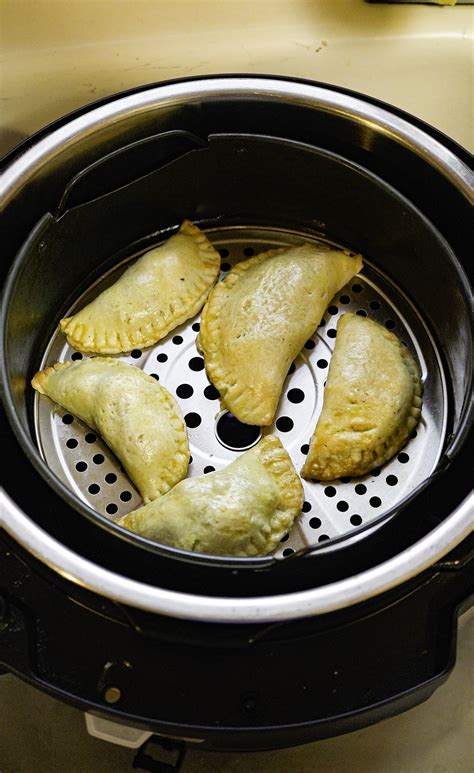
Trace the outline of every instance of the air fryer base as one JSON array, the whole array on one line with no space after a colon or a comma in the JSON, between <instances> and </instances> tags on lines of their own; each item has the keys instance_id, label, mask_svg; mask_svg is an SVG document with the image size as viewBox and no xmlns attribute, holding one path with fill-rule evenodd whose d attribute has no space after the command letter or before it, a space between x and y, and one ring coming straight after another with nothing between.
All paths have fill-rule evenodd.
<instances>
[{"instance_id":1,"label":"air fryer base","mask_svg":"<svg viewBox=\"0 0 474 773\"><path fill-rule=\"evenodd\" d=\"M447 679L455 661L457 614L467 608L472 590L472 537L430 572L374 600L348 610L284 625L226 627L201 624L207 631L205 639L197 625L176 622L168 630L168 620L109 603L59 578L0 534L0 560L3 568L0 601L0 628L2 639L2 662L8 670L55 697L88 712L169 738L199 743L200 748L229 751L260 750L293 746L353 731L406 710L426 700ZM119 700L112 704L107 702L111 686ZM57 619L61 619L61 637L57 635ZM84 647L84 641L94 641L94 647Z\"/></svg>"}]
</instances>

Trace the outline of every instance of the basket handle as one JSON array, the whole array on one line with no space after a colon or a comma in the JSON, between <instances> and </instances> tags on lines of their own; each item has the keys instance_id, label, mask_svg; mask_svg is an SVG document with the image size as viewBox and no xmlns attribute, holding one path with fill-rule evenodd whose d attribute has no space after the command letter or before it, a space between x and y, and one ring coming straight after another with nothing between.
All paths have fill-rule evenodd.
<instances>
[{"instance_id":1,"label":"basket handle","mask_svg":"<svg viewBox=\"0 0 474 773\"><path fill-rule=\"evenodd\" d=\"M66 211L94 200L132 183L190 152L207 147L206 141L189 132L182 130L171 130L133 142L100 158L86 167L74 176L67 184L56 212L57 218L63 215Z\"/></svg>"}]
</instances>

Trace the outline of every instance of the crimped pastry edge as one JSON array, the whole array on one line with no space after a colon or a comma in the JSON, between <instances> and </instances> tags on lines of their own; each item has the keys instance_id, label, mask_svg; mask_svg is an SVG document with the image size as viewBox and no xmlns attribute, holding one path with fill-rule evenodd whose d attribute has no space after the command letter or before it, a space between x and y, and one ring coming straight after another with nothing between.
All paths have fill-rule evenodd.
<instances>
[{"instance_id":1,"label":"crimped pastry edge","mask_svg":"<svg viewBox=\"0 0 474 773\"><path fill-rule=\"evenodd\" d=\"M213 289L203 310L200 330L197 340L197 346L204 357L207 376L220 393L221 407L230 410L242 423L256 424L260 426L270 426L275 416L269 413L257 421L254 415L255 409L240 411L239 400L247 391L244 387L238 389L236 380L223 367L219 357L220 321L229 292L247 270L279 254L287 252L296 247L301 247L308 243L269 250L261 253L237 264L222 282L218 283ZM330 252L334 250L354 259L358 259L360 264L354 275L360 271L363 266L363 255L344 249L342 250L331 246L321 245L318 250Z\"/></svg>"},{"instance_id":2,"label":"crimped pastry edge","mask_svg":"<svg viewBox=\"0 0 474 773\"><path fill-rule=\"evenodd\" d=\"M71 360L70 361L58 362L54 363L52 366L48 366L44 369L36 372L31 381L32 387L41 394L48 396L44 389L44 385L48 378L52 373L61 369L69 367L75 363Z\"/></svg>"},{"instance_id":3,"label":"crimped pastry edge","mask_svg":"<svg viewBox=\"0 0 474 773\"><path fill-rule=\"evenodd\" d=\"M272 532L276 525L281 530L275 534L275 546L279 542L282 536L287 533L295 518L300 514L304 498L303 486L290 457L280 440L272 435L266 435L260 442L260 458L263 465L268 471L278 486L283 508L283 513L274 516L272 524Z\"/></svg>"},{"instance_id":4,"label":"crimped pastry edge","mask_svg":"<svg viewBox=\"0 0 474 773\"><path fill-rule=\"evenodd\" d=\"M231 383L231 377L224 369L219 357L219 345L221 312L228 298L228 293L240 278L248 269L265 261L278 254L286 252L289 248L276 248L261 253L237 264L222 281L214 287L203 310L197 342L198 348L204 356L205 366L208 377L219 393L222 408L232 409L228 402L229 398L235 412L235 403L244 392L244 389L238 389L236 383ZM238 418L245 423L245 419L241 413Z\"/></svg>"},{"instance_id":5,"label":"crimped pastry edge","mask_svg":"<svg viewBox=\"0 0 474 773\"><path fill-rule=\"evenodd\" d=\"M268 473L278 489L279 497L278 507L268 525L270 536L262 531L249 533L247 540L234 555L249 557L254 557L258 555L265 555L272 551L291 527L296 517L300 514L303 502L303 487L300 479L287 452L278 438L271 435L263 437L254 450L258 451L258 458L263 467ZM136 514L139 509L124 515L117 524L135 533L140 534L136 526ZM228 555L220 552L213 555Z\"/></svg>"},{"instance_id":6,"label":"crimped pastry edge","mask_svg":"<svg viewBox=\"0 0 474 773\"><path fill-rule=\"evenodd\" d=\"M106 357L95 357L76 361L69 360L62 362L57 362L34 375L31 384L35 390L52 400L56 404L60 404L48 396L45 386L50 375L59 370L71 367L87 367L87 363L98 362L105 364L109 367L132 368L134 373L139 374L138 378L143 379L158 389L160 398L164 405L170 422L175 426L178 434L178 441L173 464L174 469L183 474L180 480L185 477L189 464L189 446L185 424L177 409L177 403L169 391L162 385L157 383L153 378L137 367L121 361ZM157 483L161 495L167 492L176 484L175 475L162 475ZM145 504L153 500L140 492ZM167 473L168 469L164 468L163 472ZM129 476L135 486L135 481ZM95 426L90 429L98 430Z\"/></svg>"},{"instance_id":7,"label":"crimped pastry edge","mask_svg":"<svg viewBox=\"0 0 474 773\"><path fill-rule=\"evenodd\" d=\"M72 322L83 309L69 317L61 319L59 323L60 330L65 333L68 343L76 349L85 353L110 354L126 353L136 347L147 347L156 343L181 324L200 311L219 275L220 265L220 256L204 233L195 225L188 220L184 220L177 233L188 236L197 243L204 266L204 271L201 277L202 281L194 287L203 288L193 304L189 305L189 299L195 296L191 292L182 300L180 314L173 310L172 315L165 324L148 323L144 331L140 330L131 334L120 331L104 332L104 343L98 345L96 341L89 345L82 343L81 338L85 324L80 322Z\"/></svg>"},{"instance_id":8,"label":"crimped pastry edge","mask_svg":"<svg viewBox=\"0 0 474 773\"><path fill-rule=\"evenodd\" d=\"M344 477L360 477L381 466L387 462L405 446L415 428L419 422L421 414L423 385L421 379L419 365L409 350L402 345L396 334L384 328L372 319L367 318L367 322L378 325L386 338L395 342L405 364L413 380L413 397L411 406L403 432L399 432L397 428L383 443L383 453L376 448L362 450L362 458L356 466L344 468L326 465L327 471L321 470L314 459L311 463L311 451L319 422L319 418L310 441L310 446L307 457L300 474L304 479L311 480L332 481ZM341 319L345 316L356 316L348 311Z\"/></svg>"}]
</instances>

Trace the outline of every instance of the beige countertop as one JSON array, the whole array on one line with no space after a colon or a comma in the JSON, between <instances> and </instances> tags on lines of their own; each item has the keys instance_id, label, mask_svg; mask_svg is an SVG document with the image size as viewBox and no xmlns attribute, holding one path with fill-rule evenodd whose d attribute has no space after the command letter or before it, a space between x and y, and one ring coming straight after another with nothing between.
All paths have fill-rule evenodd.
<instances>
[{"instance_id":1,"label":"beige countertop","mask_svg":"<svg viewBox=\"0 0 474 773\"><path fill-rule=\"evenodd\" d=\"M63 114L100 97L141 84L190 75L232 72L283 74L319 80L354 89L392 103L428 121L464 145L473 147L472 116L472 60L473 8L468 6L388 5L369 4L360 0L179 0L0 0L2 47L0 67L2 93L0 150L8 150L15 142Z\"/></svg>"}]
</instances>

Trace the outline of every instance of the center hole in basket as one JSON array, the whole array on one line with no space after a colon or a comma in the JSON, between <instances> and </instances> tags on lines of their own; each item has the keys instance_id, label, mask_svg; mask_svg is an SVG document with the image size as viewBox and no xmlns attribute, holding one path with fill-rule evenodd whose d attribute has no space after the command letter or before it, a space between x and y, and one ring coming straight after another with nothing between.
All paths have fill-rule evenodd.
<instances>
[{"instance_id":1,"label":"center hole in basket","mask_svg":"<svg viewBox=\"0 0 474 773\"><path fill-rule=\"evenodd\" d=\"M218 416L215 427L216 437L223 446L231 450L240 451L249 449L256 444L261 437L261 428L258 426L243 424L229 412L225 411Z\"/></svg>"}]
</instances>

